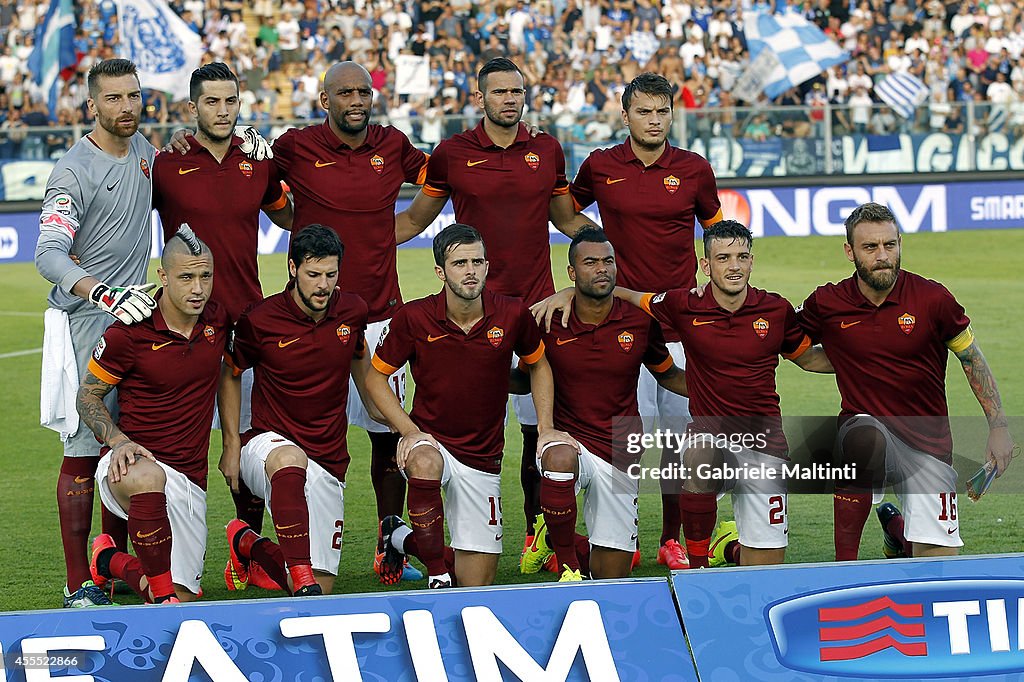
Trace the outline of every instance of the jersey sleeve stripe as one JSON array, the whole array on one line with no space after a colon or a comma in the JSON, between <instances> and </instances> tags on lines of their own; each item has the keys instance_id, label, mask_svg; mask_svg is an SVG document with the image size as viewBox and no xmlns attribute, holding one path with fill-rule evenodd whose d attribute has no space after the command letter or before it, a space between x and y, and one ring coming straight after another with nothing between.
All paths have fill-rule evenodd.
<instances>
[{"instance_id":1,"label":"jersey sleeve stripe","mask_svg":"<svg viewBox=\"0 0 1024 682\"><path fill-rule=\"evenodd\" d=\"M277 211L283 208L287 205L287 196L282 189L279 199L274 202L270 204L265 205L261 208L265 211Z\"/></svg>"},{"instance_id":2,"label":"jersey sleeve stripe","mask_svg":"<svg viewBox=\"0 0 1024 682\"><path fill-rule=\"evenodd\" d=\"M975 341L975 337L971 328L972 327L967 327L965 330L952 339L946 342L946 346L954 353L959 353L966 349Z\"/></svg>"},{"instance_id":3,"label":"jersey sleeve stripe","mask_svg":"<svg viewBox=\"0 0 1024 682\"><path fill-rule=\"evenodd\" d=\"M673 359L670 355L662 362L657 365L646 364L652 373L662 373L666 371L672 367L674 363Z\"/></svg>"},{"instance_id":4,"label":"jersey sleeve stripe","mask_svg":"<svg viewBox=\"0 0 1024 682\"><path fill-rule=\"evenodd\" d=\"M417 178L415 184L420 185L425 185L426 181L427 171L427 167L429 159L430 154L424 154L425 158L423 164L419 170Z\"/></svg>"},{"instance_id":5,"label":"jersey sleeve stripe","mask_svg":"<svg viewBox=\"0 0 1024 682\"><path fill-rule=\"evenodd\" d=\"M431 186L431 185L424 183L421 191L426 195L435 198L447 198L450 194L448 191L439 189Z\"/></svg>"},{"instance_id":6,"label":"jersey sleeve stripe","mask_svg":"<svg viewBox=\"0 0 1024 682\"><path fill-rule=\"evenodd\" d=\"M521 362L530 365L534 364L540 360L544 353L545 347L542 340L535 351L525 356L520 357Z\"/></svg>"},{"instance_id":7,"label":"jersey sleeve stripe","mask_svg":"<svg viewBox=\"0 0 1024 682\"><path fill-rule=\"evenodd\" d=\"M379 356L375 354L372 358L371 363L374 368L381 373L390 376L400 369L391 365L381 360Z\"/></svg>"},{"instance_id":8,"label":"jersey sleeve stripe","mask_svg":"<svg viewBox=\"0 0 1024 682\"><path fill-rule=\"evenodd\" d=\"M700 221L702 226L706 228L724 219L721 209L715 214L715 215L708 219Z\"/></svg>"},{"instance_id":9,"label":"jersey sleeve stripe","mask_svg":"<svg viewBox=\"0 0 1024 682\"><path fill-rule=\"evenodd\" d=\"M642 295L640 307L649 315L654 318L654 315L651 310L651 302L655 294L651 293L646 293Z\"/></svg>"},{"instance_id":10,"label":"jersey sleeve stripe","mask_svg":"<svg viewBox=\"0 0 1024 682\"><path fill-rule=\"evenodd\" d=\"M569 186L567 183L565 186L553 188L555 189L552 192L552 196L561 196L569 193Z\"/></svg>"},{"instance_id":11,"label":"jersey sleeve stripe","mask_svg":"<svg viewBox=\"0 0 1024 682\"><path fill-rule=\"evenodd\" d=\"M798 347L791 353L783 354L784 359L793 360L799 357L812 346L810 337L805 334Z\"/></svg>"},{"instance_id":12,"label":"jersey sleeve stripe","mask_svg":"<svg viewBox=\"0 0 1024 682\"><path fill-rule=\"evenodd\" d=\"M88 365L88 369L92 374L105 383L112 385L118 384L121 380L121 378L109 372L97 363L94 358L90 358Z\"/></svg>"}]
</instances>

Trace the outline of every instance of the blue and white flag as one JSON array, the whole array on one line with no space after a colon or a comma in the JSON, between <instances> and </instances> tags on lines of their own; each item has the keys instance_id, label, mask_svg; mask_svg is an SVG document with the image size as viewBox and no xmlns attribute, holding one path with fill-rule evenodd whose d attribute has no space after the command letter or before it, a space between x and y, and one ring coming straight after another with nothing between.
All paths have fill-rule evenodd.
<instances>
[{"instance_id":1,"label":"blue and white flag","mask_svg":"<svg viewBox=\"0 0 1024 682\"><path fill-rule=\"evenodd\" d=\"M191 72L199 67L202 51L202 39L178 16L169 8L166 0L118 0L120 47L120 56L134 62L138 69L142 87L163 91L175 100L188 99Z\"/></svg>"},{"instance_id":2,"label":"blue and white flag","mask_svg":"<svg viewBox=\"0 0 1024 682\"><path fill-rule=\"evenodd\" d=\"M764 63L757 57L765 50L770 51L778 61L772 60L773 67L766 77L757 79L764 83L763 93L772 100L793 87L811 79L830 67L848 60L850 55L844 51L818 27L799 14L794 12L777 15L753 12L746 15L744 31L752 63Z\"/></svg>"},{"instance_id":3,"label":"blue and white flag","mask_svg":"<svg viewBox=\"0 0 1024 682\"><path fill-rule=\"evenodd\" d=\"M74 46L75 21L71 0L51 0L49 8L43 21L37 26L35 34L35 46L28 60L28 67L34 81L47 95L50 120L56 120L57 104L62 84L60 72L66 68L74 66L78 61Z\"/></svg>"},{"instance_id":4,"label":"blue and white flag","mask_svg":"<svg viewBox=\"0 0 1024 682\"><path fill-rule=\"evenodd\" d=\"M917 106L921 105L928 97L928 88L924 82L912 75L905 73L891 73L874 86L874 93L904 119L912 117Z\"/></svg>"}]
</instances>

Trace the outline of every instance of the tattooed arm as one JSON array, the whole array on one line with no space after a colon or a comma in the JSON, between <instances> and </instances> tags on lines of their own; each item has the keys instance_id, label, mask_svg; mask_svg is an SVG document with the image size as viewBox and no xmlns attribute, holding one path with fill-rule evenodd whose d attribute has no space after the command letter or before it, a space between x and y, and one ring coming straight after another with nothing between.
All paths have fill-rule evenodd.
<instances>
[{"instance_id":1,"label":"tattooed arm","mask_svg":"<svg viewBox=\"0 0 1024 682\"><path fill-rule=\"evenodd\" d=\"M987 446L987 459L997 467L997 475L1001 475L1010 463L1014 447L1008 428L1008 420L1002 405L997 385L986 360L976 341L972 341L969 346L955 353L960 361L971 388L983 410L988 421L990 430Z\"/></svg>"},{"instance_id":2,"label":"tattooed arm","mask_svg":"<svg viewBox=\"0 0 1024 682\"><path fill-rule=\"evenodd\" d=\"M102 399L115 387L100 379L87 369L81 383L77 397L77 409L82 420L111 450L111 464L108 475L110 481L115 484L126 474L130 465L134 463L137 455L156 461L154 456L146 449L135 443L114 424L113 418Z\"/></svg>"}]
</instances>

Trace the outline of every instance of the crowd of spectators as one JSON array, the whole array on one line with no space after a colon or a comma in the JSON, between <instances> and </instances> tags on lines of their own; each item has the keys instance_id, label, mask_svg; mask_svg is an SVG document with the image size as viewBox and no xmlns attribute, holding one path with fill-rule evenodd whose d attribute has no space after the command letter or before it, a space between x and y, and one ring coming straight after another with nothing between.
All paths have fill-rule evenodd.
<instances>
[{"instance_id":1,"label":"crowd of spectators","mask_svg":"<svg viewBox=\"0 0 1024 682\"><path fill-rule=\"evenodd\" d=\"M529 86L529 107L564 140L599 143L621 134L619 97L626 82L644 69L664 74L677 88L676 108L686 108L694 136L730 135L754 140L820 133L831 103L833 131L884 134L908 130L966 132L959 102L975 101L988 113L974 118L975 132L998 126L1024 131L1024 4L1007 1L879 0L810 0L788 4L783 0L306 0L170 0L171 8L203 38L205 59L226 61L241 78L241 119L272 135L290 120L321 118L318 97L320 76L330 63L349 58L367 66L378 94L374 114L404 129L418 142L431 146L478 116L472 96L477 67L492 56L509 56L524 70ZM52 113L27 70L35 32L50 0L0 0L0 156L8 156L24 125L90 125L84 75L95 61L115 55L118 37L115 0L75 0L78 66L62 89L56 111ZM851 60L769 102L737 102L730 91L750 60L744 35L744 18L754 11L800 11L851 54ZM928 101L911 121L904 121L881 103L874 88L888 73L912 73L929 86ZM395 95L395 61L405 53L428 59L432 93L418 97ZM155 91L145 91L145 123L188 121L187 107ZM30 154L49 156L66 146L66 137L56 133L36 140ZM787 111L764 109L768 105L797 106ZM754 106L754 110L722 110L737 105Z\"/></svg>"}]
</instances>

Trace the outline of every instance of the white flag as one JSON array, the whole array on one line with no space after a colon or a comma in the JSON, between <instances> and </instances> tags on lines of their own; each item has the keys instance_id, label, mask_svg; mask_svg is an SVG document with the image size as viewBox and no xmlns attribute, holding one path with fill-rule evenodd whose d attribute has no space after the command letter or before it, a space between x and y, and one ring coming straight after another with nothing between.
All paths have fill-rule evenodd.
<instances>
[{"instance_id":1,"label":"white flag","mask_svg":"<svg viewBox=\"0 0 1024 682\"><path fill-rule=\"evenodd\" d=\"M433 94L434 90L431 85L428 57L424 56L401 54L395 58L395 91L397 95L428 95Z\"/></svg>"},{"instance_id":2,"label":"white flag","mask_svg":"<svg viewBox=\"0 0 1024 682\"><path fill-rule=\"evenodd\" d=\"M118 0L120 46L119 51L121 57L131 60L137 66L142 87L166 92L174 100L188 99L191 73L199 66L202 52L202 39L168 7L166 0Z\"/></svg>"}]
</instances>

